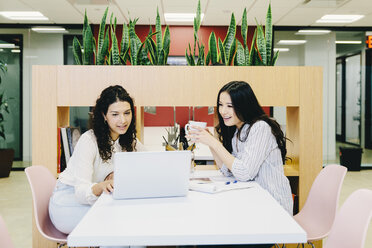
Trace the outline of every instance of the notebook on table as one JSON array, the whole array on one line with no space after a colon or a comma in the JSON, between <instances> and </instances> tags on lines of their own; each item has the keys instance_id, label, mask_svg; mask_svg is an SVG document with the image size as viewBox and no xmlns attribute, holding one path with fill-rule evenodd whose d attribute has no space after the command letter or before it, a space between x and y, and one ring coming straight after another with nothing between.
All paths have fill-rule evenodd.
<instances>
[{"instance_id":1,"label":"notebook on table","mask_svg":"<svg viewBox=\"0 0 372 248\"><path fill-rule=\"evenodd\" d=\"M191 155L191 151L163 151L159 152L122 152L114 154L114 186L113 199L120 199L149 198L156 197L167 197L186 196L188 191L190 173Z\"/></svg>"}]
</instances>

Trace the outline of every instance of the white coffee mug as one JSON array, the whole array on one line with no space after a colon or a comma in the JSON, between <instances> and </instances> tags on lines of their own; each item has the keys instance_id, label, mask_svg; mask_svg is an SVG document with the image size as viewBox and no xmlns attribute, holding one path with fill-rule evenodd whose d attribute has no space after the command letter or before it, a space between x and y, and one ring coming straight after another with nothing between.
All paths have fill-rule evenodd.
<instances>
[{"instance_id":1,"label":"white coffee mug","mask_svg":"<svg viewBox=\"0 0 372 248\"><path fill-rule=\"evenodd\" d=\"M189 122L189 123L185 125L185 133L188 135L189 130L194 130L196 129L192 128L192 126L196 126L200 127L204 129L206 128L207 124L206 122L190 121Z\"/></svg>"}]
</instances>

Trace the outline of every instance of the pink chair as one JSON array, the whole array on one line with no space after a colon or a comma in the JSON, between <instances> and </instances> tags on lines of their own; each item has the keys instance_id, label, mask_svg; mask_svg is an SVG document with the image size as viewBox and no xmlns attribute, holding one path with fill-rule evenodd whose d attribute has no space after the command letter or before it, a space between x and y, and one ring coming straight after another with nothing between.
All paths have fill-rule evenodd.
<instances>
[{"instance_id":1,"label":"pink chair","mask_svg":"<svg viewBox=\"0 0 372 248\"><path fill-rule=\"evenodd\" d=\"M347 171L347 168L343 166L332 164L334 165L329 165L322 169L314 181L311 188L305 204L301 210L294 218L302 228L306 231L308 242L314 248L313 241L321 240L327 236L331 229L336 214L341 188L342 184Z\"/></svg>"},{"instance_id":2,"label":"pink chair","mask_svg":"<svg viewBox=\"0 0 372 248\"><path fill-rule=\"evenodd\" d=\"M344 203L337 214L335 220L328 238L324 248L364 248L365 241L369 223L370 223L372 215L372 191L365 189L359 189L351 194Z\"/></svg>"},{"instance_id":3,"label":"pink chair","mask_svg":"<svg viewBox=\"0 0 372 248\"><path fill-rule=\"evenodd\" d=\"M49 216L49 200L53 192L54 188L56 184L56 178L52 174L46 167L42 166L33 166L25 168L25 170L31 189L33 200L34 210L34 214L37 227L42 236L49 240L59 243L59 248L65 245L67 241L67 235L57 230L52 223Z\"/></svg>"},{"instance_id":4,"label":"pink chair","mask_svg":"<svg viewBox=\"0 0 372 248\"><path fill-rule=\"evenodd\" d=\"M0 247L3 248L14 248L14 246L10 238L10 236L5 224L5 223L2 217L0 215Z\"/></svg>"}]
</instances>

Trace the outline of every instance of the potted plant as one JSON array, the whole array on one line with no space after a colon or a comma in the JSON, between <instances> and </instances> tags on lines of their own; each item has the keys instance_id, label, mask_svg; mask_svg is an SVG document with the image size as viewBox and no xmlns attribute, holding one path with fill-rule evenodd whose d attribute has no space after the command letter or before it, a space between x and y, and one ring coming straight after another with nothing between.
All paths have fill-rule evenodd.
<instances>
[{"instance_id":1,"label":"potted plant","mask_svg":"<svg viewBox=\"0 0 372 248\"><path fill-rule=\"evenodd\" d=\"M2 144L4 143L6 139L5 132L5 114L8 113L9 115L9 110L8 99L5 94L5 90L0 90L0 178L7 177L9 176L13 161L14 155L14 149L10 149L4 148ZM5 63L4 62L0 60L0 87L2 82L1 77L7 71L7 67Z\"/></svg>"}]
</instances>

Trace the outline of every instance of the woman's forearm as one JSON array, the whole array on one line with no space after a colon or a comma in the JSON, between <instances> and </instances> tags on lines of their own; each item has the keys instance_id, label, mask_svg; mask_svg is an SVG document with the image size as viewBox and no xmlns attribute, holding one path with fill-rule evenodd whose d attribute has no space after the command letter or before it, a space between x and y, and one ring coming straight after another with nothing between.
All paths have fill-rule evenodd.
<instances>
[{"instance_id":1,"label":"woman's forearm","mask_svg":"<svg viewBox=\"0 0 372 248\"><path fill-rule=\"evenodd\" d=\"M209 146L211 151L213 155L216 160L216 162L220 169L223 163L230 171L232 168L232 166L235 159L235 157L228 151L226 149L220 142L216 140L214 143Z\"/></svg>"}]
</instances>

